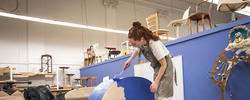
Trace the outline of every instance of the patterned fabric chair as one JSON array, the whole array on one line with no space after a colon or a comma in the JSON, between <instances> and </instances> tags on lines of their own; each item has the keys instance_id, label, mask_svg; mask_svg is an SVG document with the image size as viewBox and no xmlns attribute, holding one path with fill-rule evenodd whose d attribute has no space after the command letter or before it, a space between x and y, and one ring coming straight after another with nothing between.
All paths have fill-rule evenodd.
<instances>
[{"instance_id":1,"label":"patterned fabric chair","mask_svg":"<svg viewBox=\"0 0 250 100\"><path fill-rule=\"evenodd\" d=\"M197 32L199 32L199 26L198 28L199 24L198 26L199 21L201 21L203 28L204 31L205 29L205 19L208 19L210 27L211 29L212 27L212 21L210 12L212 8L212 3L209 2L209 7L207 12L199 12L199 6L202 6L200 5L204 3L207 1L203 1L199 3L196 5L196 12L191 14L188 18L189 20L190 34L192 34L192 22L190 21L196 21L196 25L197 23L196 28Z\"/></svg>"}]
</instances>

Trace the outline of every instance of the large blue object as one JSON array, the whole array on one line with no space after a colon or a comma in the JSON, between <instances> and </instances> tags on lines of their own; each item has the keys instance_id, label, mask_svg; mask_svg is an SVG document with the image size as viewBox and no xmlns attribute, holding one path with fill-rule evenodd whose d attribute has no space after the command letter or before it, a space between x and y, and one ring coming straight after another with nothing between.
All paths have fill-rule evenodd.
<instances>
[{"instance_id":1,"label":"large blue object","mask_svg":"<svg viewBox=\"0 0 250 100\"><path fill-rule=\"evenodd\" d=\"M207 30L184 37L176 40L165 43L165 45L173 56L182 55L183 72L184 84L184 96L185 100L220 100L220 88L209 78L210 76L209 72L211 71L216 60L219 55L227 46L229 42L228 36L231 29L236 26L244 25L250 29L250 17L242 19L223 25ZM243 64L236 65L232 70L228 81L232 91L233 96L233 100L250 100L250 84L249 86L250 80L247 76L250 76L250 68L249 64ZM117 58L101 63L82 68L80 71L81 77L90 76L97 76L99 84L101 82L103 77L107 76L112 77L117 74L121 71L126 61L131 55L131 54ZM134 76L134 68L130 68L135 65L137 61L137 56L132 62L131 66L123 73L122 77ZM231 100L229 94L230 96L228 89L225 93L225 100ZM237 83L244 81L246 83Z\"/></svg>"},{"instance_id":2,"label":"large blue object","mask_svg":"<svg viewBox=\"0 0 250 100\"><path fill-rule=\"evenodd\" d=\"M231 73L229 76L226 88L226 92L227 94L231 94L232 98L232 100L250 100L250 95L249 97L250 91L250 83L249 79L250 75L250 63L249 63L242 61L241 61L232 68ZM245 93L238 93L238 91L242 91ZM228 100L230 100L229 98Z\"/></svg>"},{"instance_id":3,"label":"large blue object","mask_svg":"<svg viewBox=\"0 0 250 100\"><path fill-rule=\"evenodd\" d=\"M125 96L126 100L155 100L154 97L154 93L150 92L150 88L151 82L148 80L144 78L138 77L129 77L120 79L119 78L113 79L100 83L93 91L90 96L88 100L102 100L103 97L105 93L111 85L115 82L117 82L118 86L119 87L123 87L124 89Z\"/></svg>"},{"instance_id":4,"label":"large blue object","mask_svg":"<svg viewBox=\"0 0 250 100\"><path fill-rule=\"evenodd\" d=\"M114 82L114 80L110 80L103 82L98 85L92 92L89 97L88 100L102 100L103 97L105 93L108 89Z\"/></svg>"}]
</instances>

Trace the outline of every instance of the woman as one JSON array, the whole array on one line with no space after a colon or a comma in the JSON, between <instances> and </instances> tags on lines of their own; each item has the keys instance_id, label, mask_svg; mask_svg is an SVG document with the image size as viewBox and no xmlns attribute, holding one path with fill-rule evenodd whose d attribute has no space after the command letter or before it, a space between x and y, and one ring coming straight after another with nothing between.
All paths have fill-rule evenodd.
<instances>
[{"instance_id":1,"label":"woman","mask_svg":"<svg viewBox=\"0 0 250 100\"><path fill-rule=\"evenodd\" d=\"M162 42L160 42L159 37L154 35L153 34L149 29L141 25L141 23L137 21L138 22L133 22L133 27L130 28L128 35L129 42L136 48L132 54L133 55L129 58L125 64L124 71L128 67L129 67L131 62L138 53L140 54L143 53L144 57L149 61L151 62L151 66L153 67L154 71L154 80L151 85L150 87L150 91L156 94L155 95L156 100L170 100L173 95L173 65L171 60L171 56L169 52Z\"/></svg>"}]
</instances>

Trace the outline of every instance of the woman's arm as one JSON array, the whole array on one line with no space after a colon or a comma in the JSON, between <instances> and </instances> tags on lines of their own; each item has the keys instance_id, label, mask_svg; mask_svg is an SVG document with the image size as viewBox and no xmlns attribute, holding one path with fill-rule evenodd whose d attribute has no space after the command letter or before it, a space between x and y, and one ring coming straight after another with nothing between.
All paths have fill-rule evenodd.
<instances>
[{"instance_id":1,"label":"woman's arm","mask_svg":"<svg viewBox=\"0 0 250 100\"><path fill-rule=\"evenodd\" d=\"M156 92L158 88L158 85L167 67L167 65L165 57L159 60L159 61L161 65L160 70L159 68L158 76L157 74L156 78L150 87L151 91L152 92Z\"/></svg>"},{"instance_id":2,"label":"woman's arm","mask_svg":"<svg viewBox=\"0 0 250 100\"><path fill-rule=\"evenodd\" d=\"M131 62L137 55L138 54L138 50L134 50L132 54L128 60Z\"/></svg>"},{"instance_id":3,"label":"woman's arm","mask_svg":"<svg viewBox=\"0 0 250 100\"><path fill-rule=\"evenodd\" d=\"M128 67L129 67L132 60L137 56L138 52L138 50L134 50L132 54L128 60L126 61L125 66L123 69L124 72Z\"/></svg>"},{"instance_id":4,"label":"woman's arm","mask_svg":"<svg viewBox=\"0 0 250 100\"><path fill-rule=\"evenodd\" d=\"M157 82L158 84L161 79L167 67L167 65L165 57L159 60L159 61L161 65L160 69L159 70L158 74L155 80L156 84Z\"/></svg>"}]
</instances>

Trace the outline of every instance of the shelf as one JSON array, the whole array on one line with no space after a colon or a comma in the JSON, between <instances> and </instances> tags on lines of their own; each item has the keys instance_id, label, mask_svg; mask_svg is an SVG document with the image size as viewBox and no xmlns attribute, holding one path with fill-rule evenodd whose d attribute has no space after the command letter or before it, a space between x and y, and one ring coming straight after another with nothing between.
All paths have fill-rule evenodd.
<instances>
[{"instance_id":1,"label":"shelf","mask_svg":"<svg viewBox=\"0 0 250 100\"><path fill-rule=\"evenodd\" d=\"M12 74L15 75L21 75L30 77L31 76L40 76L49 75L53 75L53 76L57 74L55 73L39 73L25 72L19 72Z\"/></svg>"}]
</instances>

